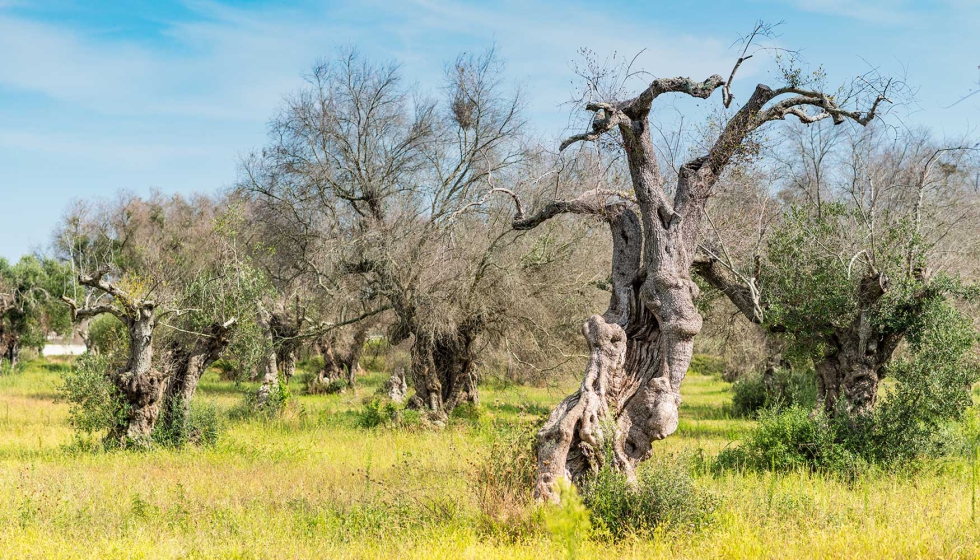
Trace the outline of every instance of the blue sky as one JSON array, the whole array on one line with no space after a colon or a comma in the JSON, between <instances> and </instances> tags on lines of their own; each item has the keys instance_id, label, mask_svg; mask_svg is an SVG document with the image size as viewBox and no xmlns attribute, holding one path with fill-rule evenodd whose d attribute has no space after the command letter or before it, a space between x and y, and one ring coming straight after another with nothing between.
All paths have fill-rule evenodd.
<instances>
[{"instance_id":1,"label":"blue sky","mask_svg":"<svg viewBox=\"0 0 980 560\"><path fill-rule=\"evenodd\" d=\"M527 92L529 121L543 138L556 138L566 131L578 49L588 47L603 57L613 54L631 57L645 48L637 64L657 76L727 74L737 54L732 42L758 19L784 21L777 44L799 50L810 64L825 64L831 83L842 82L874 66L886 73L907 75L908 82L919 89L918 104L903 112L905 122L933 127L939 136L960 136L980 125L980 95L947 109L976 86L980 77L980 0L910 1L859 0L633 1L629 2L513 1L495 3L424 0L340 2L190 1L0 0L0 256L11 258L45 246L69 199L111 195L122 189L146 194L152 187L168 192L214 191L234 182L239 155L264 144L267 124L284 94L299 88L303 71L340 47L354 45L371 58L400 60L405 76L425 88L437 88L444 64L461 51L481 50L495 43L507 65L508 75ZM739 85L746 89L771 77L772 65L755 59L739 72Z\"/></svg>"}]
</instances>

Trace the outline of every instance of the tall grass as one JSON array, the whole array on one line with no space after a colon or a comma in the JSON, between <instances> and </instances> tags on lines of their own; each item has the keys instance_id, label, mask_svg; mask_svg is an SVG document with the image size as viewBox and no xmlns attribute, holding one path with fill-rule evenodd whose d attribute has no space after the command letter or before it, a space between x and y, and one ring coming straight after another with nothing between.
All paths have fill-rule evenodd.
<instances>
[{"instance_id":1,"label":"tall grass","mask_svg":"<svg viewBox=\"0 0 980 560\"><path fill-rule=\"evenodd\" d=\"M480 421L452 421L443 429L405 430L396 426L358 427L357 415L384 377L376 373L359 380L358 390L336 395L306 396L293 386L294 404L277 416L229 418L228 413L253 386L221 381L215 371L202 380L198 398L224 419L226 430L213 447L155 448L147 452L88 452L72 447L67 404L54 401L61 371L47 362L35 361L14 375L0 377L0 552L2 558L565 558L571 548L579 558L840 558L919 557L972 558L980 556L980 536L975 519L976 462L966 456L928 464L913 477L894 472L847 480L799 470L778 473L727 471L720 474L694 471L692 481L718 500L711 524L691 530L670 529L610 539L586 534L563 535L548 528L546 518L521 490L527 479L527 450L515 454L510 484L516 497L507 501L512 515L491 523L478 486L492 476L506 479L508 440L527 442L541 420L538 414L560 400L566 389L510 387L483 391ZM755 422L725 416L728 385L711 377L691 375L685 383L681 431L655 446L651 470L668 454L702 452L710 456L729 445L729 437L751 428ZM503 470L487 473L487 464Z\"/></svg>"}]
</instances>

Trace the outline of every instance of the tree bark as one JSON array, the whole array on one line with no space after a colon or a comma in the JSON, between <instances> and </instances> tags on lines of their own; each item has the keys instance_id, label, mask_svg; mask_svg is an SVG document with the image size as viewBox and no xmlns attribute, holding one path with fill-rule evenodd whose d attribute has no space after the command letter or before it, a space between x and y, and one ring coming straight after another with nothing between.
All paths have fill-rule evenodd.
<instances>
[{"instance_id":1,"label":"tree bark","mask_svg":"<svg viewBox=\"0 0 980 560\"><path fill-rule=\"evenodd\" d=\"M472 326L463 326L454 333L448 334L417 334L411 349L411 374L415 392L408 405L410 408L425 409L443 419L456 407L463 402L479 403L474 357L472 349L474 338Z\"/></svg>"},{"instance_id":2,"label":"tree bark","mask_svg":"<svg viewBox=\"0 0 980 560\"><path fill-rule=\"evenodd\" d=\"M224 352L231 342L230 335L234 324L233 320L222 324L217 322L209 326L203 337L198 337L190 347L177 345L171 349L168 359L168 375L163 400L163 411L159 422L169 424L179 420L176 416L179 412L182 418L186 418L197 387L201 378L206 371Z\"/></svg>"},{"instance_id":3,"label":"tree bark","mask_svg":"<svg viewBox=\"0 0 980 560\"><path fill-rule=\"evenodd\" d=\"M257 392L256 399L257 406L262 407L269 403L271 395L279 390L279 373L277 365L277 354L272 326L272 315L260 305L257 315L257 322L263 333L267 345L260 363L260 369L262 376L262 382Z\"/></svg>"},{"instance_id":4,"label":"tree bark","mask_svg":"<svg viewBox=\"0 0 980 560\"><path fill-rule=\"evenodd\" d=\"M325 365L311 383L309 389L311 393L318 393L335 381L342 380L346 382L348 388L353 388L356 384L356 376L360 371L359 363L367 337L369 326L364 323L359 323L356 327L350 346L343 353L338 347L339 343L336 337L324 338L317 342Z\"/></svg>"},{"instance_id":5,"label":"tree bark","mask_svg":"<svg viewBox=\"0 0 980 560\"><path fill-rule=\"evenodd\" d=\"M129 353L126 365L112 375L112 380L119 391L127 408L125 422L109 432L106 440L125 446L149 447L151 435L159 415L163 387L164 377L160 371L152 367L153 342L153 333L156 323L153 303L145 303L124 319L129 339Z\"/></svg>"}]
</instances>

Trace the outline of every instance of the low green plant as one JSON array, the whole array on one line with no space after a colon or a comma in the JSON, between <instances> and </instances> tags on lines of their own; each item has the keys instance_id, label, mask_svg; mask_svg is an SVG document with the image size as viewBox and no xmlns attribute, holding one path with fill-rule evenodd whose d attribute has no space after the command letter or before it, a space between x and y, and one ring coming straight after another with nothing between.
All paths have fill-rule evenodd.
<instances>
[{"instance_id":1,"label":"low green plant","mask_svg":"<svg viewBox=\"0 0 980 560\"><path fill-rule=\"evenodd\" d=\"M399 414L398 408L391 400L375 397L365 403L364 408L356 414L356 423L359 427L366 428L373 428L384 425L393 425L398 418Z\"/></svg>"},{"instance_id":2,"label":"low green plant","mask_svg":"<svg viewBox=\"0 0 980 560\"><path fill-rule=\"evenodd\" d=\"M592 527L589 510L573 484L566 477L558 478L556 489L560 500L559 504L548 504L543 511L543 519L545 527L552 537L562 544L567 558L574 559L578 557L582 543L588 539L592 532Z\"/></svg>"},{"instance_id":3,"label":"low green plant","mask_svg":"<svg viewBox=\"0 0 980 560\"><path fill-rule=\"evenodd\" d=\"M770 408L760 411L758 426L747 434L746 438L740 445L726 449L720 453L716 464L723 469L742 469L791 471L800 469L851 474L855 474L866 461L843 443L840 424L822 415L811 417L808 409L797 406L783 409Z\"/></svg>"},{"instance_id":4,"label":"low green plant","mask_svg":"<svg viewBox=\"0 0 980 560\"><path fill-rule=\"evenodd\" d=\"M79 433L89 436L94 434L105 433L124 424L128 413L128 408L109 376L112 365L109 357L105 354L85 353L77 359L69 370L63 373L63 382L59 390L61 398L69 404L69 422Z\"/></svg>"},{"instance_id":5,"label":"low green plant","mask_svg":"<svg viewBox=\"0 0 980 560\"><path fill-rule=\"evenodd\" d=\"M742 376L732 384L732 410L735 416L754 419L761 410L768 408L783 408L798 406L805 408L815 406L817 392L814 372L809 369L779 368L774 370L768 380L759 372L752 372Z\"/></svg>"},{"instance_id":6,"label":"low green plant","mask_svg":"<svg viewBox=\"0 0 980 560\"><path fill-rule=\"evenodd\" d=\"M179 399L171 399L164 404L164 409L156 426L153 433L153 441L157 444L177 448L183 447L188 444L212 447L216 444L222 428L221 422L216 409L212 404L192 402L188 410Z\"/></svg>"},{"instance_id":7,"label":"low green plant","mask_svg":"<svg viewBox=\"0 0 980 560\"><path fill-rule=\"evenodd\" d=\"M652 459L639 470L635 483L628 480L626 475L608 466L609 461L594 475L584 482L582 490L583 503L592 511L592 518L599 533L611 538L618 539L628 535L648 535L662 525L677 529L695 530L703 526L710 520L715 508L715 498L699 488L691 476L687 464L675 458Z\"/></svg>"}]
</instances>

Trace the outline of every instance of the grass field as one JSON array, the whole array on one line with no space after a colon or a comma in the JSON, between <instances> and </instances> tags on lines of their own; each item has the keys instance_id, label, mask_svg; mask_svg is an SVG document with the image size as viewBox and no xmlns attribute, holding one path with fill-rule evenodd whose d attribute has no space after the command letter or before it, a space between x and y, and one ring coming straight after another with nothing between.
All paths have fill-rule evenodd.
<instances>
[{"instance_id":1,"label":"grass field","mask_svg":"<svg viewBox=\"0 0 980 560\"><path fill-rule=\"evenodd\" d=\"M564 558L565 547L545 530L527 532L518 538L487 527L474 496L476 463L485 459L496 431L504 424L534 423L566 394L567 388L483 387L484 414L477 420L454 420L443 430L357 427L356 413L381 382L379 376L365 376L356 394L297 397L280 419L237 419L229 413L241 402L241 389L210 374L202 383L198 399L211 403L225 416L223 435L215 448L98 453L73 448L66 404L56 402L59 374L67 365L36 360L18 373L0 377L0 526L0 558ZM697 531L673 531L615 542L600 538L586 539L578 553L582 558L980 558L980 525L974 519L971 465L965 458L932 463L913 474L878 474L849 482L802 472L772 475L767 473L696 474L697 483L716 497L717 507L709 526ZM727 417L728 384L711 377L692 375L685 382L681 424L677 434L656 446L654 453L711 456L727 445L752 423Z\"/></svg>"}]
</instances>

